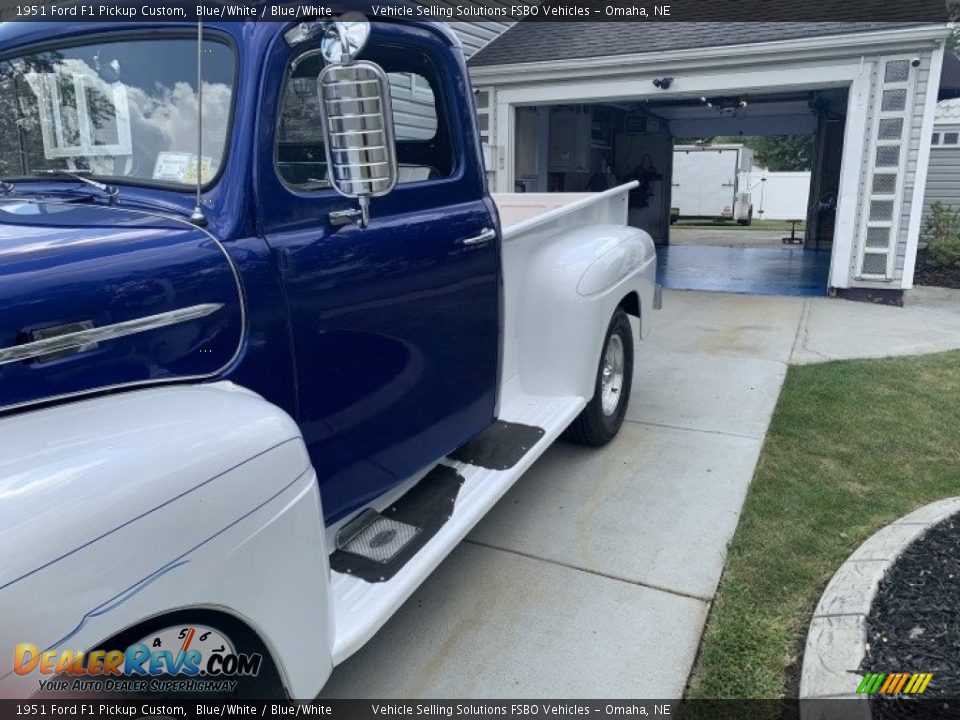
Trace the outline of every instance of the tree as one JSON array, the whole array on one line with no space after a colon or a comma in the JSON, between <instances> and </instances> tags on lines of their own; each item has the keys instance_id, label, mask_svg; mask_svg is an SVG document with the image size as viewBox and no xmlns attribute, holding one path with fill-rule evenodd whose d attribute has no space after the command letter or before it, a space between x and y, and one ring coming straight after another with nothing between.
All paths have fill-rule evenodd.
<instances>
[{"instance_id":1,"label":"tree","mask_svg":"<svg viewBox=\"0 0 960 720\"><path fill-rule=\"evenodd\" d=\"M960 52L960 27L955 24L951 24L951 29L946 41L946 45L947 49L955 53Z\"/></svg>"},{"instance_id":2,"label":"tree","mask_svg":"<svg viewBox=\"0 0 960 720\"><path fill-rule=\"evenodd\" d=\"M733 143L746 145L755 151L754 163L764 167L771 171L810 171L813 165L814 151L814 135L787 135L745 136L718 136L711 139L712 143Z\"/></svg>"}]
</instances>

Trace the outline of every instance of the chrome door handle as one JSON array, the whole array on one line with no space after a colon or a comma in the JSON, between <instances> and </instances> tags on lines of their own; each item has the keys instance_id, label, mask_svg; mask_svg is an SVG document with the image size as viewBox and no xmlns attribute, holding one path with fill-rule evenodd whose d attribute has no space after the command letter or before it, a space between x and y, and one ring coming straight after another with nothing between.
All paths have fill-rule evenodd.
<instances>
[{"instance_id":1,"label":"chrome door handle","mask_svg":"<svg viewBox=\"0 0 960 720\"><path fill-rule=\"evenodd\" d=\"M475 246L484 244L496 238L497 234L493 228L485 228L479 235L461 240L460 243L465 246Z\"/></svg>"}]
</instances>

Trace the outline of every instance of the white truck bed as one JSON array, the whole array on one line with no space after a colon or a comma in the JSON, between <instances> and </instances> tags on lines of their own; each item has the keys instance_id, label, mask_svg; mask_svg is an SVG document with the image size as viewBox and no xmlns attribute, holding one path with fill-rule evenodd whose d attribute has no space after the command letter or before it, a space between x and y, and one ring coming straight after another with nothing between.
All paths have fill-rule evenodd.
<instances>
[{"instance_id":1,"label":"white truck bed","mask_svg":"<svg viewBox=\"0 0 960 720\"><path fill-rule=\"evenodd\" d=\"M598 224L626 224L628 192L639 184L635 181L598 193L499 193L492 196L499 210L504 241L509 241L534 228L556 221L557 227L569 228L575 225L591 223Z\"/></svg>"}]
</instances>

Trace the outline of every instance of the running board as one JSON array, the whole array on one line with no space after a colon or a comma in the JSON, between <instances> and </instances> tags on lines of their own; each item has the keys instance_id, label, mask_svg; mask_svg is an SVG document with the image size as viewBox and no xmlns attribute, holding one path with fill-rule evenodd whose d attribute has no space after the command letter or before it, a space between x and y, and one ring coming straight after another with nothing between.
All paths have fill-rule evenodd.
<instances>
[{"instance_id":1,"label":"running board","mask_svg":"<svg viewBox=\"0 0 960 720\"><path fill-rule=\"evenodd\" d=\"M544 428L499 420L452 453L448 459L493 470L508 470L516 465L523 457L545 434Z\"/></svg>"},{"instance_id":2,"label":"running board","mask_svg":"<svg viewBox=\"0 0 960 720\"><path fill-rule=\"evenodd\" d=\"M370 508L342 528L337 537L337 550L330 555L330 566L333 571L352 575L370 583L384 582L394 577L413 556L433 537L452 515L464 478L449 466L438 465L397 501L381 514Z\"/></svg>"},{"instance_id":3,"label":"running board","mask_svg":"<svg viewBox=\"0 0 960 720\"><path fill-rule=\"evenodd\" d=\"M410 537L394 556L403 560L391 575L375 571L385 565L369 558L364 573L377 580L367 582L359 572L357 556L346 559L338 554L347 548L343 545L331 555L331 590L334 628L333 659L335 665L345 660L369 640L502 496L564 430L586 404L584 398L519 396L506 403L501 412L502 425L480 445L470 449L472 440L452 455L462 457L465 452L475 462L495 460L498 467L514 461L511 466L499 469L448 457L424 479L436 472L461 478L452 513L441 522L430 537L424 537L423 542ZM367 526L347 532L343 542L348 543L364 534L367 544L381 532L395 527L370 530L374 523L385 519L406 522L412 515L394 510L422 485L422 481L382 514L367 521ZM398 535L379 535L382 542L397 540ZM428 495L440 496L436 489ZM482 448L491 452L479 455ZM409 552L415 542L418 549Z\"/></svg>"}]
</instances>

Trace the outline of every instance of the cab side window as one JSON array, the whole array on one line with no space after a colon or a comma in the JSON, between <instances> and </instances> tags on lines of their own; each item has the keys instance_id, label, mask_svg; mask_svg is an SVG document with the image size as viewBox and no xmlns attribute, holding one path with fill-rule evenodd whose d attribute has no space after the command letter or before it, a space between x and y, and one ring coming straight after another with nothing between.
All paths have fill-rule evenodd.
<instances>
[{"instance_id":1,"label":"cab side window","mask_svg":"<svg viewBox=\"0 0 960 720\"><path fill-rule=\"evenodd\" d=\"M454 164L449 131L431 81L433 66L427 59L413 52L402 55L386 54L382 57L370 57L387 71L390 86L400 183L420 182L448 177L453 173ZM317 82L324 63L320 55L310 55L293 65L284 87L276 135L276 159L278 172L285 185L300 191L317 191L333 187L328 178Z\"/></svg>"},{"instance_id":2,"label":"cab side window","mask_svg":"<svg viewBox=\"0 0 960 720\"><path fill-rule=\"evenodd\" d=\"M312 55L295 64L289 73L283 92L276 135L276 153L278 174L289 187L307 191L332 188L328 178L317 79L322 68L322 58L318 55Z\"/></svg>"}]
</instances>

